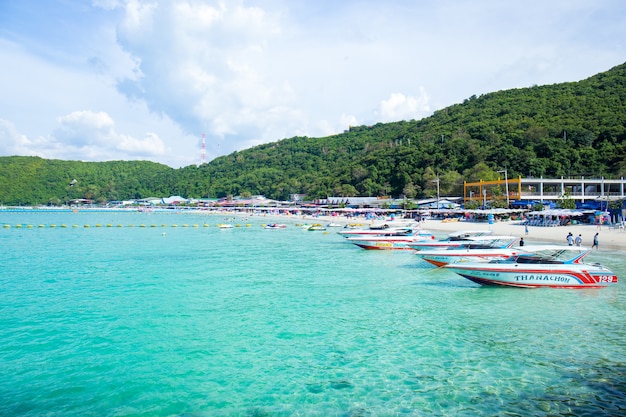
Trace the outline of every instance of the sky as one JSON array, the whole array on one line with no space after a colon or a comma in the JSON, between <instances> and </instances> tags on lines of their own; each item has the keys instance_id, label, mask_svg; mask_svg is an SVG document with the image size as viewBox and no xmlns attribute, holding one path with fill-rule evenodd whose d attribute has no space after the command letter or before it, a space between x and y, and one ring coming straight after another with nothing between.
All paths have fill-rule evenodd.
<instances>
[{"instance_id":1,"label":"sky","mask_svg":"<svg viewBox=\"0 0 626 417\"><path fill-rule=\"evenodd\" d=\"M582 80L626 62L626 2L622 0L470 0L222 0L0 0L0 156L27 155L53 159L90 161L149 160L176 168L200 163L253 146L296 136L322 137L343 132L352 126L425 118L436 111L469 98L494 91Z\"/></svg>"}]
</instances>

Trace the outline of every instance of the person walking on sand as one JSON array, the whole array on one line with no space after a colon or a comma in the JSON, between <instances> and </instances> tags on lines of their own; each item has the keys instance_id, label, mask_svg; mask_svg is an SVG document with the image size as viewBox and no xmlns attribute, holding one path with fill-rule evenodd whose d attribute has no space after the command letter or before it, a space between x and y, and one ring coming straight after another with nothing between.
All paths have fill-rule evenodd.
<instances>
[{"instance_id":1,"label":"person walking on sand","mask_svg":"<svg viewBox=\"0 0 626 417\"><path fill-rule=\"evenodd\" d=\"M570 231L566 238L567 241L569 246L573 246L574 239L572 234Z\"/></svg>"},{"instance_id":2,"label":"person walking on sand","mask_svg":"<svg viewBox=\"0 0 626 417\"><path fill-rule=\"evenodd\" d=\"M597 232L594 236L593 241L592 249L595 248L595 249L599 249L599 237Z\"/></svg>"},{"instance_id":3,"label":"person walking on sand","mask_svg":"<svg viewBox=\"0 0 626 417\"><path fill-rule=\"evenodd\" d=\"M528 235L529 232L528 225L527 223L525 226L525 235Z\"/></svg>"},{"instance_id":4,"label":"person walking on sand","mask_svg":"<svg viewBox=\"0 0 626 417\"><path fill-rule=\"evenodd\" d=\"M580 234L576 237L575 241L575 245L577 246L581 246L582 240L581 234Z\"/></svg>"}]
</instances>

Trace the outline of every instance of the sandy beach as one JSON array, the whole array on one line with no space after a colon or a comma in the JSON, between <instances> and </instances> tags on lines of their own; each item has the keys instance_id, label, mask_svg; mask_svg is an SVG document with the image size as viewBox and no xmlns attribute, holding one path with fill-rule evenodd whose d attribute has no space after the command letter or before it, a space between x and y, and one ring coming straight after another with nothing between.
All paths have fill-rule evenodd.
<instances>
[{"instance_id":1,"label":"sandy beach","mask_svg":"<svg viewBox=\"0 0 626 417\"><path fill-rule=\"evenodd\" d=\"M503 221L490 224L486 222L462 221L444 221L432 219L425 219L420 224L422 229L434 232L448 233L465 230L492 230L494 235L502 235L523 237L527 245L547 243L567 245L566 236L571 232L574 238L580 234L582 239L582 246L592 247L594 235L599 232L599 250L605 249L616 250L626 252L626 230L611 226L603 225L599 227L595 225L582 224L550 227L528 226L528 234L526 234L524 225L517 221ZM395 221L402 222L407 220L395 220L387 219L367 220L361 217L353 217L322 215L315 216L290 214L286 215L268 214L256 214L251 216L267 218L267 223L278 222L288 220L306 224L320 224L325 226L329 223L348 224L362 224L364 228L371 224L377 224L387 221L391 224ZM250 216L250 213L242 213L224 212L231 214Z\"/></svg>"},{"instance_id":2,"label":"sandy beach","mask_svg":"<svg viewBox=\"0 0 626 417\"><path fill-rule=\"evenodd\" d=\"M422 229L448 233L464 230L492 230L494 235L507 235L523 237L526 244L539 244L544 243L567 244L566 235L571 232L576 238L580 233L582 240L582 246L592 247L594 234L599 233L599 250L606 249L617 250L626 252L626 230L604 225L599 228L595 225L574 225L550 227L528 226L528 234L525 234L525 227L517 221L497 222L490 224L486 222L468 222L464 221L446 222L440 220L426 219L421 224ZM304 221L325 224L329 222L344 223L359 223L358 219L350 219L340 216L323 216L315 217L307 216L300 218Z\"/></svg>"},{"instance_id":3,"label":"sandy beach","mask_svg":"<svg viewBox=\"0 0 626 417\"><path fill-rule=\"evenodd\" d=\"M439 220L427 220L423 222L423 228L435 231L442 231L451 232L461 230L490 229L497 235L509 235L523 237L526 244L544 243L567 244L566 235L571 232L576 238L580 233L582 240L582 246L586 246L591 247L593 243L593 238L596 233L599 233L599 250L608 249L626 251L626 232L622 229L618 229L607 226L598 227L594 225L574 225L550 227L529 226L527 236L525 233L525 226L517 222L497 222L492 224L476 222L443 222Z\"/></svg>"}]
</instances>

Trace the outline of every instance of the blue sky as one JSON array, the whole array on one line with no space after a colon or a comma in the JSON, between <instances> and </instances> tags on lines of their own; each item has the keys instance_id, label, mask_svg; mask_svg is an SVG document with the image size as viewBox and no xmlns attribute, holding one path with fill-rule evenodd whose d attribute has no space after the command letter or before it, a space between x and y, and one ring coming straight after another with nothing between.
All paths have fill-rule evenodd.
<instances>
[{"instance_id":1,"label":"blue sky","mask_svg":"<svg viewBox=\"0 0 626 417\"><path fill-rule=\"evenodd\" d=\"M298 135L320 137L344 131L350 126L423 118L440 109L475 95L506 89L581 80L626 62L626 5L623 0L532 0L513 2L497 0L391 0L387 1L239 0L215 1L207 0L0 0L0 155L37 155L45 158L92 161L146 159L176 167L200 163L202 133L206 138L206 160L256 145Z\"/></svg>"}]
</instances>

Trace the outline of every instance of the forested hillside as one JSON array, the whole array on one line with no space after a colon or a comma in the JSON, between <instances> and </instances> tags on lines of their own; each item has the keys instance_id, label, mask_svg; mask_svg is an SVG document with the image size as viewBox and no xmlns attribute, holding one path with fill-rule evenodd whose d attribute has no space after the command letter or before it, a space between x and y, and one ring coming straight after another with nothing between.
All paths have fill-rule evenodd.
<instances>
[{"instance_id":1,"label":"forested hillside","mask_svg":"<svg viewBox=\"0 0 626 417\"><path fill-rule=\"evenodd\" d=\"M355 127L342 134L320 139L299 137L260 146L220 158L201 168L190 167L185 170L206 172L205 178L211 178L210 189L213 193L238 194L242 192L262 193L275 198L283 198L290 193L305 193L310 196L393 195L421 196L433 194L438 174L443 195L453 193L465 181L494 179L498 170L507 169L509 176L594 176L619 177L626 174L626 64L583 81L503 91L470 98L464 102L438 111L432 116L421 120Z\"/></svg>"},{"instance_id":2,"label":"forested hillside","mask_svg":"<svg viewBox=\"0 0 626 417\"><path fill-rule=\"evenodd\" d=\"M99 202L155 196L169 196L176 183L176 171L168 166L151 162L143 161L82 162L76 161L47 160L36 157L26 157L15 156L0 158L0 204L13 205L27 205L46 204L55 205L64 204L71 200L84 198Z\"/></svg>"},{"instance_id":3,"label":"forested hillside","mask_svg":"<svg viewBox=\"0 0 626 417\"><path fill-rule=\"evenodd\" d=\"M262 145L218 158L207 164L176 169L149 162L112 162L92 163L68 161L52 161L29 157L0 157L0 202L7 204L55 203L81 197L108 200L180 194L185 197L220 197L228 195L262 194L270 198L287 199L291 193L306 194L310 198L333 196L370 196L385 195L415 197L433 195L438 177L442 195L458 193L463 181L488 180L498 176L497 171L506 169L509 177L524 176L546 177L577 176L618 178L626 175L626 63L583 81L502 91L469 98L463 102L438 111L430 117L421 120L353 127L341 134L323 138L296 137Z\"/></svg>"}]
</instances>

